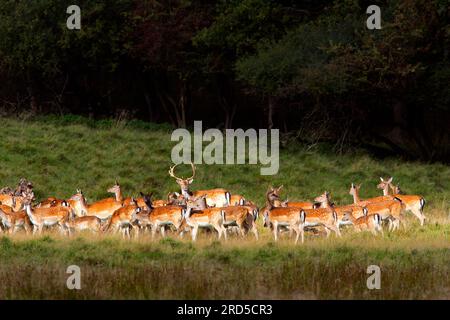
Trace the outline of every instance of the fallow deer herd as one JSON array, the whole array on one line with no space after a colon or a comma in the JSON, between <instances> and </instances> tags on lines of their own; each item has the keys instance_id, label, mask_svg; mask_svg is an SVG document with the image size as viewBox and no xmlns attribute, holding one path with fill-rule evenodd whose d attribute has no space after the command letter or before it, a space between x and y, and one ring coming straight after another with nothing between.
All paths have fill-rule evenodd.
<instances>
[{"instance_id":1,"label":"fallow deer herd","mask_svg":"<svg viewBox=\"0 0 450 320\"><path fill-rule=\"evenodd\" d=\"M422 226L425 220L424 210L425 200L422 196L402 194L399 187L392 184L392 177L386 180L382 178L377 187L383 191L383 196L362 200L359 196L361 185L351 184L349 193L353 198L353 203L340 206L332 202L330 194L326 191L312 201L292 202L288 200L282 201L280 195L282 187L270 187L265 194L266 205L260 209L251 201L240 195L230 193L227 189L189 190L195 175L195 166L191 162L192 176L188 178L177 177L174 171L176 166L170 167L169 174L180 187L180 193L172 192L167 195L167 199L152 199L152 194L142 194L136 198L123 198L121 187L117 181L108 191L113 197L88 204L81 189L68 199L59 199L52 196L34 205L33 184L25 179L21 180L16 190L6 188L0 189L0 232L15 233L21 229L26 232L41 233L44 229L56 227L62 235L87 230L96 234L121 232L123 237L131 237L131 233L137 237L149 229L153 239L158 233L164 238L167 232L172 232L181 238L188 231L193 241L197 239L199 229L206 229L217 233L219 238L227 239L229 233L236 233L243 238L250 232L258 239L258 220L261 212L263 226L270 229L276 242L281 232L295 233L295 244L300 239L304 242L306 231L313 231L317 235L322 228L328 237L332 232L340 238L342 226L351 226L356 232L365 231L383 235L383 225L387 223L389 232L399 229L400 224L405 225L404 213L410 211L419 221Z\"/></svg>"}]
</instances>

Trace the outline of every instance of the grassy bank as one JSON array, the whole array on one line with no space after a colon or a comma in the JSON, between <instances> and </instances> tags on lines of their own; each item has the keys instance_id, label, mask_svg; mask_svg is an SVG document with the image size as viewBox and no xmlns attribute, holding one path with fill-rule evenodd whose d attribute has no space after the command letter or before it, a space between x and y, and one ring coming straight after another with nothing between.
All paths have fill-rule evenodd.
<instances>
[{"instance_id":1,"label":"grassy bank","mask_svg":"<svg viewBox=\"0 0 450 320\"><path fill-rule=\"evenodd\" d=\"M167 126L135 122L93 121L82 118L68 116L63 118L53 117L44 117L32 120L1 118L0 135L0 185L15 185L20 177L26 177L34 182L36 197L43 198L48 196L67 197L73 194L77 188L82 188L89 200L94 200L109 196L105 191L118 178L126 195L137 195L139 191L154 191L156 196L163 197L170 191L177 190L176 182L168 176L167 171L171 163L171 150L175 143L170 141L171 129ZM327 150L326 146L307 151L302 145L290 145L280 150L280 168L278 174L273 176L260 176L260 165L198 165L193 189L223 187L247 197L263 205L265 192L270 184L284 184L285 188L283 195L291 200L300 199L310 199L326 190L330 192L334 200L339 203L349 203L353 199L347 194L351 182L362 183L361 197L369 197L382 194L376 188L379 176L394 175L394 183L399 183L405 192L424 195L429 206L445 211L449 209L450 191L450 167L440 163L428 164L416 162L405 162L395 158L375 159L361 151L338 156ZM180 174L190 175L189 165L179 169Z\"/></svg>"},{"instance_id":2,"label":"grassy bank","mask_svg":"<svg viewBox=\"0 0 450 320\"><path fill-rule=\"evenodd\" d=\"M45 236L33 239L15 239L1 238L0 243L0 298L60 299L65 298L130 299L329 299L450 299L450 250L440 241L419 238L415 244L404 240L399 236L382 240L363 235L346 235L343 239L328 241L319 238L302 246L294 246L291 241L284 240L277 244L264 240L257 243L232 240L226 244L204 239L194 245L190 242L168 239L152 242L145 239L130 242L115 238L93 239L87 236L69 240ZM77 264L81 269L81 290L70 291L66 288L67 266ZM381 290L368 290L366 286L367 277L366 270L372 263L381 267Z\"/></svg>"},{"instance_id":3,"label":"grassy bank","mask_svg":"<svg viewBox=\"0 0 450 320\"><path fill-rule=\"evenodd\" d=\"M285 237L275 245L268 231L261 228L261 240L257 242L250 237L244 241L233 239L221 244L203 233L198 243L169 239L152 241L146 236L138 240L126 241L114 236L99 238L88 235L66 239L54 234L37 237L21 235L0 238L0 298L81 298L140 298L144 299L251 298L269 299L360 298L376 299L383 298L450 298L450 226L449 222L450 167L440 163L405 162L396 158L376 159L360 151L338 157L323 146L308 150L301 145L290 145L280 150L280 170L276 176L260 176L259 165L198 165L193 188L223 187L247 197L262 207L265 189L271 184L285 186L284 196L292 200L310 199L327 189L337 203L351 203L348 191L351 182L362 183L361 197L379 196L380 191L375 188L379 177L392 175L406 192L423 195L427 201L425 213L429 219L423 228L409 215L407 229L375 239L370 234L356 234L346 231L342 239L308 236L304 245L295 246ZM172 145L170 139L171 129L165 126L136 122L92 121L75 117L44 117L37 119L0 118L0 186L15 185L22 176L34 182L37 199L52 196L68 198L78 188L82 188L90 202L107 196L106 189L118 179L126 196L137 195L139 191L152 191L160 198L178 187L167 175ZM80 265L82 273L82 291L71 291L66 288L66 267L72 264ZM366 285L366 269L369 264L380 265L382 272L382 290L367 290Z\"/></svg>"}]
</instances>

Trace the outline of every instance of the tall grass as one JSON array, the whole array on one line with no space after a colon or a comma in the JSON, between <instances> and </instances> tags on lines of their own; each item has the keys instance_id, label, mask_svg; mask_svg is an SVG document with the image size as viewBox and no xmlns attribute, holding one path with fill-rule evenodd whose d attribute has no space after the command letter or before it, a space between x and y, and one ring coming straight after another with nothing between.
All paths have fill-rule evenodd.
<instances>
[{"instance_id":1,"label":"tall grass","mask_svg":"<svg viewBox=\"0 0 450 320\"><path fill-rule=\"evenodd\" d=\"M0 237L0 298L56 299L69 298L207 299L220 298L236 299L251 298L265 299L404 298L450 298L450 253L449 249L450 231L449 217L450 169L447 165L406 162L396 158L376 159L361 151L337 156L327 150L326 146L316 150L308 150L299 145L289 145L280 151L280 172L274 176L260 176L259 165L199 165L192 188L223 187L257 202L261 207L264 203L264 193L269 185L285 185L284 196L292 200L310 199L327 189L337 203L350 203L352 199L348 194L350 182L362 183L361 197L369 197L382 194L375 187L380 176L393 176L406 192L423 195L427 201L425 213L430 219L422 228L413 217L408 216L408 229L376 238L368 234L356 234L347 229L342 239L318 237L308 234L305 244L295 246L285 234L278 243L274 243L270 233L259 225L261 240L256 242L251 236L244 240L232 238L227 242L217 242L213 236L202 233L197 243L173 238L151 240L148 235L136 240L124 240L116 236L95 237L88 234L67 238L52 233L37 237L20 234ZM118 179L126 196L137 195L139 191L152 191L160 198L178 187L167 175L172 145L170 127L139 122L94 121L74 116L25 119L0 118L0 186L15 185L20 177L26 177L34 182L37 199L53 196L67 198L78 188L82 188L90 202L107 196L106 189ZM82 289L73 291L66 289L66 268L72 264L80 265L82 273ZM366 286L366 269L369 264L380 265L382 272L382 290L368 290ZM186 166L179 174L189 174Z\"/></svg>"},{"instance_id":2,"label":"tall grass","mask_svg":"<svg viewBox=\"0 0 450 320\"><path fill-rule=\"evenodd\" d=\"M422 243L416 247L410 243L405 246L393 239L375 240L367 235L356 235L350 234L339 240L317 239L296 247L287 238L276 244L268 240L243 242L236 239L221 243L204 236L197 244L168 238L151 242L147 237L139 240L125 241L115 237L95 238L85 235L70 240L56 236L49 237L25 238L15 237L13 241L5 237L0 240L0 298L55 299L67 298L88 299L132 298L141 299L339 299L450 299L450 256L445 246L436 242ZM66 288L67 266L77 264L81 269L81 290L70 291ZM381 267L381 290L367 290L367 267L373 264Z\"/></svg>"}]
</instances>

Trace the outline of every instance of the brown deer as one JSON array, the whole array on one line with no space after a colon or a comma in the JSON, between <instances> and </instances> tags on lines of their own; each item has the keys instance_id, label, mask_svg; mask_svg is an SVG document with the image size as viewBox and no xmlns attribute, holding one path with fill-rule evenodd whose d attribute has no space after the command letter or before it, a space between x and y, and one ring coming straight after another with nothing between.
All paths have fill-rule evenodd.
<instances>
[{"instance_id":1,"label":"brown deer","mask_svg":"<svg viewBox=\"0 0 450 320\"><path fill-rule=\"evenodd\" d=\"M27 201L25 205L25 209L28 216L30 220L34 227L33 232L34 234L37 230L40 234L44 226L51 226L58 225L61 233L64 233L66 230L70 235L70 229L66 229L66 222L74 217L74 213L73 209L69 207L68 203L65 203L62 207L40 208L31 208L31 201Z\"/></svg>"},{"instance_id":2,"label":"brown deer","mask_svg":"<svg viewBox=\"0 0 450 320\"><path fill-rule=\"evenodd\" d=\"M208 197L206 199L209 207L224 207L230 205L231 196L230 192L225 189L220 188L214 189L204 190L190 191L189 188L190 184L192 184L195 174L195 166L191 161L192 176L188 178L177 177L174 173L174 169L175 169L177 165L170 167L169 172L170 176L175 179L181 190L181 194L187 199L191 197L196 197L204 194Z\"/></svg>"},{"instance_id":3,"label":"brown deer","mask_svg":"<svg viewBox=\"0 0 450 320\"><path fill-rule=\"evenodd\" d=\"M360 186L357 186L352 183L350 194L353 195L355 203L361 206L364 206L368 211L368 213L379 213L383 220L389 220L389 231L394 231L399 228L400 222L404 224L402 213L405 207L401 199L395 196L385 196L373 198L363 201L360 200L359 196L359 192Z\"/></svg>"},{"instance_id":4,"label":"brown deer","mask_svg":"<svg viewBox=\"0 0 450 320\"><path fill-rule=\"evenodd\" d=\"M196 241L199 228L214 228L218 233L218 239L220 240L222 236L227 240L227 235L226 230L224 224L226 220L225 215L225 211L220 208L212 207L214 208L206 208L202 210L194 210L198 205L195 198L193 199L187 199L187 210L185 210L183 215L185 222L187 226L191 227L191 231L192 241ZM246 209L244 213L247 213Z\"/></svg>"},{"instance_id":5,"label":"brown deer","mask_svg":"<svg viewBox=\"0 0 450 320\"><path fill-rule=\"evenodd\" d=\"M27 234L29 230L30 230L32 226L30 221L24 209L23 211L16 212L8 206L4 205L0 205L0 223L4 229L9 231L9 233L15 233L19 228L23 228Z\"/></svg>"},{"instance_id":6,"label":"brown deer","mask_svg":"<svg viewBox=\"0 0 450 320\"><path fill-rule=\"evenodd\" d=\"M369 231L376 236L379 231L384 237L382 225L382 221L381 216L377 213L364 215L358 218L354 217L351 212L346 212L344 215L343 220L348 221L352 224L357 232L365 231Z\"/></svg>"},{"instance_id":7,"label":"brown deer","mask_svg":"<svg viewBox=\"0 0 450 320\"><path fill-rule=\"evenodd\" d=\"M148 216L149 223L146 225L150 225L151 229L152 238L154 238L158 229L163 237L165 236L165 226L173 226L177 231L179 230L184 218L184 214L186 210L184 207L172 205L168 205L159 207L154 207L151 199L152 193L143 196L148 210L149 211Z\"/></svg>"},{"instance_id":8,"label":"brown deer","mask_svg":"<svg viewBox=\"0 0 450 320\"><path fill-rule=\"evenodd\" d=\"M95 216L103 220L111 217L114 212L118 209L122 207L122 201L115 201L118 199L109 199L111 200L104 199L95 203L88 205L82 191L77 189L77 193L68 200L71 204L75 211L77 216Z\"/></svg>"},{"instance_id":9,"label":"brown deer","mask_svg":"<svg viewBox=\"0 0 450 320\"><path fill-rule=\"evenodd\" d=\"M270 188L266 193L266 206L262 210L262 214L264 223L264 227L270 227L274 236L274 240L277 241L280 227L286 227L290 230L296 233L295 243L297 243L300 236L303 244L304 242L304 228L306 217L305 211L303 209L294 207L275 207L274 203L279 200L279 191L282 187L281 185L278 189Z\"/></svg>"},{"instance_id":10,"label":"brown deer","mask_svg":"<svg viewBox=\"0 0 450 320\"><path fill-rule=\"evenodd\" d=\"M339 229L343 225L347 225L352 223L348 219L344 219L344 217L347 213L351 213L353 216L358 218L367 214L367 209L364 207L359 205L355 205L337 206L332 203L330 198L330 194L326 191L321 195L314 199L315 202L320 203L320 208L328 208L333 209L337 214L337 218L338 220L337 225Z\"/></svg>"},{"instance_id":11,"label":"brown deer","mask_svg":"<svg viewBox=\"0 0 450 320\"><path fill-rule=\"evenodd\" d=\"M236 194L232 194L230 198L230 205L233 206L237 206L241 205L241 206L246 204L246 199L241 195Z\"/></svg>"},{"instance_id":12,"label":"brown deer","mask_svg":"<svg viewBox=\"0 0 450 320\"><path fill-rule=\"evenodd\" d=\"M132 228L133 215L142 211L142 208L137 205L137 203L133 198L129 205L123 206L116 210L112 215L108 223L103 230L106 232L110 230L118 232L119 230L123 230L123 236L128 235L126 236L130 237L130 228Z\"/></svg>"},{"instance_id":13,"label":"brown deer","mask_svg":"<svg viewBox=\"0 0 450 320\"><path fill-rule=\"evenodd\" d=\"M422 196L418 195L406 195L402 193L399 186L393 186L392 182L393 178L391 177L386 180L380 177L381 182L377 187L378 189L382 189L385 196L389 194L389 188L393 189L392 190L392 197L395 197L401 200L405 207L405 211L410 211L415 216L419 219L421 225L423 226L426 218L423 213L423 209L425 205L425 200Z\"/></svg>"},{"instance_id":14,"label":"brown deer","mask_svg":"<svg viewBox=\"0 0 450 320\"><path fill-rule=\"evenodd\" d=\"M75 219L66 221L66 228L79 232L83 231L88 230L96 234L102 231L103 227L102 222L103 221L95 216L83 216L81 217L76 217Z\"/></svg>"},{"instance_id":15,"label":"brown deer","mask_svg":"<svg viewBox=\"0 0 450 320\"><path fill-rule=\"evenodd\" d=\"M276 199L274 201L274 206L277 207L296 207L306 209L314 209L315 207L314 203L306 201L291 201L287 200L283 201ZM277 188L270 187L271 192L274 196L279 198L281 189L283 188L283 184Z\"/></svg>"}]
</instances>

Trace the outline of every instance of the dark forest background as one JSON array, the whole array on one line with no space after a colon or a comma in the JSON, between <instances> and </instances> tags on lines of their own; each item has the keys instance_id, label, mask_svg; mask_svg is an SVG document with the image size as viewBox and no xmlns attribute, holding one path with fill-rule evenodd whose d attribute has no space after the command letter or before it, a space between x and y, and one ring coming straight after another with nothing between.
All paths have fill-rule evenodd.
<instances>
[{"instance_id":1,"label":"dark forest background","mask_svg":"<svg viewBox=\"0 0 450 320\"><path fill-rule=\"evenodd\" d=\"M322 142L331 143L337 152L353 146L364 147L379 154L395 154L428 161L447 161L450 157L450 5L449 0L337 1L307 0L300 1L276 0L170 0L63 1L59 0L0 0L0 109L3 114L78 114L96 118L140 119L145 121L170 123L175 127L188 127L196 120L203 120L204 127L233 128L279 128L287 138L310 144ZM368 30L366 26L366 9L371 3L381 6L382 30ZM77 4L81 9L81 31L67 30L67 6Z\"/></svg>"}]
</instances>

